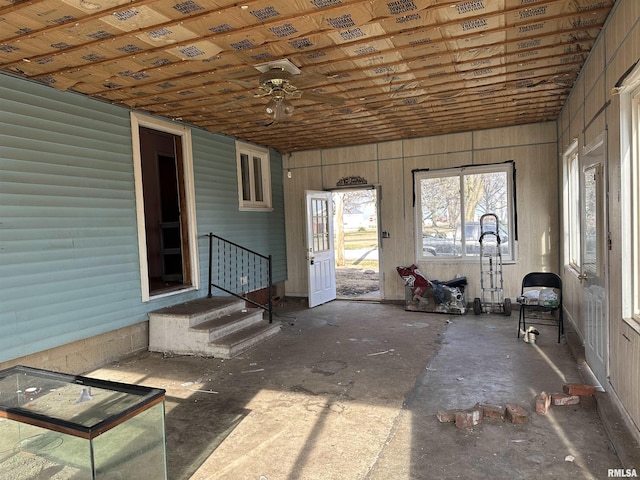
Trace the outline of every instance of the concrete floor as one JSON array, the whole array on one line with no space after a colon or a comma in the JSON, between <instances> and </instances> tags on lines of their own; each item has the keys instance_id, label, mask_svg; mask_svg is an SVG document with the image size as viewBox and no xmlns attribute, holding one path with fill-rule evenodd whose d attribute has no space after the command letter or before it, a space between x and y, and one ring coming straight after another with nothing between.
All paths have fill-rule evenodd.
<instances>
[{"instance_id":1,"label":"concrete floor","mask_svg":"<svg viewBox=\"0 0 640 480\"><path fill-rule=\"evenodd\" d=\"M168 468L170 480L235 480L360 479L377 480L428 479L536 479L553 478L606 479L610 469L623 467L595 409L578 405L552 408L546 416L535 414L535 397L540 391L559 392L565 382L582 382L581 373L567 345L557 343L556 329L543 326L536 346L516 339L517 316L467 314L463 316L407 312L399 305L339 300L308 310L304 301L289 300L275 311L283 325L281 334L232 360L191 357L168 357L144 352L87 374L99 378L166 389L166 421ZM453 424L438 423L437 410L472 407L476 402L517 403L530 413L529 423L520 425L490 418L472 429L459 429Z\"/></svg>"}]
</instances>

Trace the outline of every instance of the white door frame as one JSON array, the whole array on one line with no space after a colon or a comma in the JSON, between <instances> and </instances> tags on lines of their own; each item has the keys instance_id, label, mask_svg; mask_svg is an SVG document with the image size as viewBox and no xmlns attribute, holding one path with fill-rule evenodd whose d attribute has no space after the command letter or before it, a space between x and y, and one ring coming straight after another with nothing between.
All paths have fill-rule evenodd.
<instances>
[{"instance_id":1,"label":"white door frame","mask_svg":"<svg viewBox=\"0 0 640 480\"><path fill-rule=\"evenodd\" d=\"M381 208L381 189L380 185L364 185L362 186L355 186L351 188L347 188L341 187L342 188L331 189L332 194L336 194L347 191L370 190L375 191L375 200L376 204L375 215L375 219L377 239L377 254L379 274L378 289L378 298L371 298L374 300L384 298L384 287L382 261L383 261L382 254L382 243L383 233L380 228ZM384 231L385 236L389 234Z\"/></svg>"},{"instance_id":2,"label":"white door frame","mask_svg":"<svg viewBox=\"0 0 640 480\"><path fill-rule=\"evenodd\" d=\"M584 336L586 361L601 386L605 389L608 382L609 338L609 325L607 288L608 282L608 226L606 220L607 205L606 160L607 151L606 130L584 147L581 162L582 181L581 190L581 235L582 239L581 256L581 272L579 276L583 287L584 315ZM589 198L589 190L595 198Z\"/></svg>"},{"instance_id":3,"label":"white door frame","mask_svg":"<svg viewBox=\"0 0 640 480\"><path fill-rule=\"evenodd\" d=\"M188 127L134 112L130 112L132 135L133 161L134 172L139 255L142 302L147 302L151 299L183 293L186 290L198 289L200 282L197 235L197 227L195 203L195 191L193 177L193 159L191 131ZM191 278L184 281L191 287L151 296L149 288L146 233L144 207L144 199L142 183L142 164L139 131L140 127L145 127L180 137L183 160L185 194L186 198L185 213L188 217L188 239L189 245Z\"/></svg>"}]
</instances>

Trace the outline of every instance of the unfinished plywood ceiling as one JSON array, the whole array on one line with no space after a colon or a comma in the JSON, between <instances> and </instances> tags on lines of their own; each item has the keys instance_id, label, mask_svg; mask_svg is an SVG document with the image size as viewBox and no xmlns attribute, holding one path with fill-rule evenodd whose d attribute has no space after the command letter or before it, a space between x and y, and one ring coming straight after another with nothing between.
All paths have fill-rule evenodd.
<instances>
[{"instance_id":1,"label":"unfinished plywood ceiling","mask_svg":"<svg viewBox=\"0 0 640 480\"><path fill-rule=\"evenodd\" d=\"M0 69L58 88L80 93L139 111L144 111L287 152L377 142L544 121L556 119L615 1L613 0L478 0L464 1L416 0L381 1L325 0L262 0L242 2L222 0L0 0Z\"/></svg>"}]
</instances>

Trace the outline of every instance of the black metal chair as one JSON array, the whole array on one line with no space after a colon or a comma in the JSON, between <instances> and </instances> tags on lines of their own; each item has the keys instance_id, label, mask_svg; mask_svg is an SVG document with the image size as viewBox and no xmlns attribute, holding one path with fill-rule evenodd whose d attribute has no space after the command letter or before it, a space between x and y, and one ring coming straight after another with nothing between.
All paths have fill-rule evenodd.
<instances>
[{"instance_id":1,"label":"black metal chair","mask_svg":"<svg viewBox=\"0 0 640 480\"><path fill-rule=\"evenodd\" d=\"M518 330L518 338L520 338L520 331L527 331L527 324L532 325L549 325L558 327L558 344L564 332L563 317L563 306L562 281L559 275L549 272L532 272L525 275L522 281L521 294L518 298L518 303L520 303L520 310ZM544 288L549 288L553 290L557 296L557 303L546 304L537 302L529 304L525 301L525 293L529 291L536 290L540 291ZM532 313L537 312L539 316L533 317L527 317L527 313ZM527 322L527 318L535 320ZM541 316L540 313L549 315ZM554 318L557 311L557 319Z\"/></svg>"}]
</instances>

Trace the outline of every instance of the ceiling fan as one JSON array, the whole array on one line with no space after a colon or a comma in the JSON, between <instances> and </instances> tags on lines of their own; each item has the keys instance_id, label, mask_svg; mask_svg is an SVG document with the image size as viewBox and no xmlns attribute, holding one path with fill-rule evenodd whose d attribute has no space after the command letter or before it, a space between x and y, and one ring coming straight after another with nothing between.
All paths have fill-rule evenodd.
<instances>
[{"instance_id":1,"label":"ceiling fan","mask_svg":"<svg viewBox=\"0 0 640 480\"><path fill-rule=\"evenodd\" d=\"M325 76L314 74L304 74L294 65L287 59L254 66L262 72L258 79L258 88L262 91L254 96L259 97L270 97L265 107L265 113L275 122L286 120L293 115L294 107L290 100L302 98L312 101L326 103L334 105L340 105L344 103L344 98L336 95L298 89L302 87L325 80ZM247 81L241 83L247 86Z\"/></svg>"}]
</instances>

